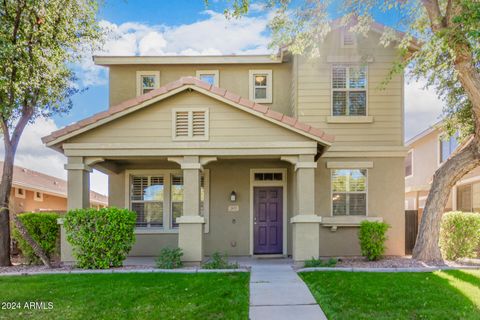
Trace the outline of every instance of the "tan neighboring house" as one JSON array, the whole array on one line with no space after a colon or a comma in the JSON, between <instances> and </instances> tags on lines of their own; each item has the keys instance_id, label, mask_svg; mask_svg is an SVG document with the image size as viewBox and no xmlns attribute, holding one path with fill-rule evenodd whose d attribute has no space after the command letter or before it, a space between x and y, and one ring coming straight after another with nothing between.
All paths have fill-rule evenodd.
<instances>
[{"instance_id":1,"label":"tan neighboring house","mask_svg":"<svg viewBox=\"0 0 480 320\"><path fill-rule=\"evenodd\" d=\"M67 181L35 171L18 166L14 166L12 189L10 197L10 207L11 213L16 214L24 212L65 212L67 209ZM108 198L101 194L91 191L89 196L90 198L90 207L99 208L107 206L108 202ZM0 177L3 170L3 162L0 161Z\"/></svg>"},{"instance_id":2,"label":"tan neighboring house","mask_svg":"<svg viewBox=\"0 0 480 320\"><path fill-rule=\"evenodd\" d=\"M108 109L53 133L43 139L46 145L68 156L68 208L88 207L89 173L93 167L109 175L109 205L133 209L137 214L136 242L130 256L156 256L163 247L181 247L186 262L197 263L217 250L233 256L258 255L292 255L295 262L320 256L344 256L361 254L357 235L361 221L385 221L393 227L388 231L387 255L404 255L404 165L403 124L404 83L402 75L396 76L384 90L379 89L398 53L395 48L378 45L382 27L376 24L366 38L335 27L322 46L320 57L311 59L303 56L295 56L284 50L274 57L267 55L195 56L94 57L95 64L109 68L110 105ZM68 243L62 242L62 260L72 260Z\"/></svg>"},{"instance_id":3,"label":"tan neighboring house","mask_svg":"<svg viewBox=\"0 0 480 320\"><path fill-rule=\"evenodd\" d=\"M405 161L405 206L407 210L418 210L422 212L430 189L434 173L442 164L454 152L458 145L456 138L452 137L445 139L440 128L437 124L425 130L406 142L406 146L408 151ZM480 168L477 168L460 180L452 189L445 211L457 210L469 212L480 212Z\"/></svg>"}]
</instances>

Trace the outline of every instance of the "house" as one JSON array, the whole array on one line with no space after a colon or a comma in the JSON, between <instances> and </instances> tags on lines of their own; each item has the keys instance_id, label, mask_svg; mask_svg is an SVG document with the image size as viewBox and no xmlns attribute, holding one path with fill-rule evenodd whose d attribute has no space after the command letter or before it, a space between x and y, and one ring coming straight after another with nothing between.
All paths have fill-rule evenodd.
<instances>
[{"instance_id":1,"label":"house","mask_svg":"<svg viewBox=\"0 0 480 320\"><path fill-rule=\"evenodd\" d=\"M404 159L406 152L403 142L403 75L395 76L385 89L379 88L399 54L394 47L379 46L380 33L377 25L365 38L338 27L331 32L322 47L320 57L296 56L284 49L275 55L176 56L94 56L95 65L107 67L109 72L109 108L43 138L44 144L68 156L68 208L88 207L89 172L95 168L109 175L109 206L130 208L137 213L136 241L130 256L156 256L163 247L181 247L185 262L196 263L217 250L233 256L256 255L292 255L296 263L313 257L359 255L358 228L362 220L384 221L390 224L386 254L404 255ZM62 260L72 260L67 242L62 242Z\"/></svg>"},{"instance_id":2,"label":"house","mask_svg":"<svg viewBox=\"0 0 480 320\"><path fill-rule=\"evenodd\" d=\"M423 131L406 142L406 146L408 151L405 161L405 206L407 210L418 210L422 212L430 189L434 173L450 156L459 145L455 136L446 138L438 124L435 125ZM469 212L480 212L480 168L477 168L465 176L452 188L449 199L446 206L445 211L457 210Z\"/></svg>"},{"instance_id":3,"label":"house","mask_svg":"<svg viewBox=\"0 0 480 320\"><path fill-rule=\"evenodd\" d=\"M12 214L16 214L24 212L65 212L67 209L67 181L35 171L18 166L14 166L13 175L12 188L10 198L10 210ZM91 207L99 208L107 206L108 202L108 198L101 194L91 191L89 195ZM3 162L0 160L0 176L3 171Z\"/></svg>"}]
</instances>

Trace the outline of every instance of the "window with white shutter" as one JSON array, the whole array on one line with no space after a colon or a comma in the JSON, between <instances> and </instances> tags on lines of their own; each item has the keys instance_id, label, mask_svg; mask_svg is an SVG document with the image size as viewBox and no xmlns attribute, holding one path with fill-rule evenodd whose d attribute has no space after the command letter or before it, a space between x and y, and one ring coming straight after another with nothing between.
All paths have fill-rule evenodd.
<instances>
[{"instance_id":1,"label":"window with white shutter","mask_svg":"<svg viewBox=\"0 0 480 320\"><path fill-rule=\"evenodd\" d=\"M356 215L367 215L367 169L334 169L331 176L332 186L332 212L333 216Z\"/></svg>"},{"instance_id":2,"label":"window with white shutter","mask_svg":"<svg viewBox=\"0 0 480 320\"><path fill-rule=\"evenodd\" d=\"M197 109L179 110L173 109L172 119L173 123L172 124L172 140L208 140L208 109Z\"/></svg>"},{"instance_id":3,"label":"window with white shutter","mask_svg":"<svg viewBox=\"0 0 480 320\"><path fill-rule=\"evenodd\" d=\"M345 65L334 65L332 68L332 116L367 116L367 70L366 66Z\"/></svg>"},{"instance_id":4,"label":"window with white shutter","mask_svg":"<svg viewBox=\"0 0 480 320\"><path fill-rule=\"evenodd\" d=\"M131 209L137 214L136 227L163 227L164 205L164 176L132 176L131 179L130 193Z\"/></svg>"}]
</instances>

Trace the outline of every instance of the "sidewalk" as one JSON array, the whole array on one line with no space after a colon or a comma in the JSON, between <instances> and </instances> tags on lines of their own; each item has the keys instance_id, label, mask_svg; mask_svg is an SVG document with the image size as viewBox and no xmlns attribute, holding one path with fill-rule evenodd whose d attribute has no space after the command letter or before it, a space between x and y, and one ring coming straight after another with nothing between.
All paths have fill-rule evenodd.
<instances>
[{"instance_id":1,"label":"sidewalk","mask_svg":"<svg viewBox=\"0 0 480 320\"><path fill-rule=\"evenodd\" d=\"M327 319L306 285L292 268L292 264L290 260L283 259L275 260L270 259L265 261L259 260L251 265L250 294L250 320L260 319L265 320L269 319L282 320L292 319L293 320L320 320Z\"/></svg>"}]
</instances>

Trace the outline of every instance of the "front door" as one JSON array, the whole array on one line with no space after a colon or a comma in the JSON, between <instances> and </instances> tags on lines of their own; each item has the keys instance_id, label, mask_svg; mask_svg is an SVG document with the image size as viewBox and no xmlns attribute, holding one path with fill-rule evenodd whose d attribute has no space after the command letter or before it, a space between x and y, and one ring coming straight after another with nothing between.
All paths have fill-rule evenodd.
<instances>
[{"instance_id":1,"label":"front door","mask_svg":"<svg viewBox=\"0 0 480 320\"><path fill-rule=\"evenodd\" d=\"M281 254L283 251L283 192L282 187L254 187L254 254Z\"/></svg>"}]
</instances>

